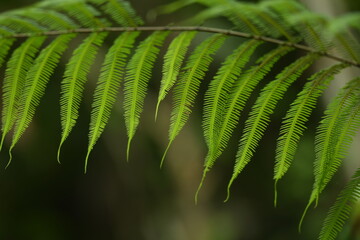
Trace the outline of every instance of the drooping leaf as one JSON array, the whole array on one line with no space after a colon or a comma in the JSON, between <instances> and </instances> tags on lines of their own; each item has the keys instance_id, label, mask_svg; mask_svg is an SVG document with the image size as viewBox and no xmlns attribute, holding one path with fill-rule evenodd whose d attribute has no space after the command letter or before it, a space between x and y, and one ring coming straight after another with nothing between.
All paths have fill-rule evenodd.
<instances>
[{"instance_id":1,"label":"drooping leaf","mask_svg":"<svg viewBox=\"0 0 360 240\"><path fill-rule=\"evenodd\" d=\"M2 117L2 135L1 139L0 148L1 150L5 137L12 128L15 122L16 116L18 113L17 109L22 90L24 86L26 75L33 63L33 60L43 42L45 41L46 37L33 37L28 39L17 48L13 53L7 64L3 86L3 93L2 100L3 98ZM9 49L11 42L11 38L9 42L3 40L4 46L3 50L1 52L3 57L5 55L6 49Z\"/></svg>"},{"instance_id":2,"label":"drooping leaf","mask_svg":"<svg viewBox=\"0 0 360 240\"><path fill-rule=\"evenodd\" d=\"M129 62L127 66L125 81L124 114L128 137L127 154L127 160L129 157L130 145L135 133L137 127L139 123L140 115L142 111L147 89L147 85L150 78L152 69L157 56L160 50L159 49L169 32L155 32L148 37L137 47L136 51Z\"/></svg>"},{"instance_id":3,"label":"drooping leaf","mask_svg":"<svg viewBox=\"0 0 360 240\"><path fill-rule=\"evenodd\" d=\"M74 38L76 34L60 35L45 48L40 53L27 73L23 89L19 101L16 118L16 122L12 141L9 152L10 154L9 164L11 161L11 151L14 147L30 123L34 115L37 106L39 105L41 98L45 92L46 86L56 66L57 66L61 56L68 46L69 41Z\"/></svg>"},{"instance_id":4,"label":"drooping leaf","mask_svg":"<svg viewBox=\"0 0 360 240\"><path fill-rule=\"evenodd\" d=\"M108 14L119 24L123 26L135 27L143 24L143 22L141 18L135 14L135 12L132 7L131 7L129 2L121 0L90 0L95 3L99 6Z\"/></svg>"},{"instance_id":5,"label":"drooping leaf","mask_svg":"<svg viewBox=\"0 0 360 240\"><path fill-rule=\"evenodd\" d=\"M219 125L215 127L217 133L217 137L212 151L208 151L205 161L202 179L195 196L195 201L197 201L197 197L207 173L212 167L215 162L227 146L227 144L239 120L240 114L252 92L258 84L272 68L275 63L283 56L292 49L288 47L280 47L266 54L257 61L258 65L253 66L244 73L240 77L235 83L230 95L226 103L226 109L221 114L221 120Z\"/></svg>"},{"instance_id":6,"label":"drooping leaf","mask_svg":"<svg viewBox=\"0 0 360 240\"><path fill-rule=\"evenodd\" d=\"M214 143L219 137L219 132L216 130L220 130L221 120L222 114L225 110L227 101L234 83L240 75L243 68L247 63L255 50L261 43L261 42L254 40L250 40L250 41L243 43L228 56L209 85L209 87L205 95L204 104L203 123L204 135L208 148L211 153L215 150L216 146Z\"/></svg>"},{"instance_id":7,"label":"drooping leaf","mask_svg":"<svg viewBox=\"0 0 360 240\"><path fill-rule=\"evenodd\" d=\"M155 119L156 119L159 108L160 102L164 99L168 92L173 86L177 79L180 71L181 66L185 57L188 47L195 36L196 32L183 32L176 37L171 43L164 57L163 74L158 99L157 106L156 104Z\"/></svg>"},{"instance_id":8,"label":"drooping leaf","mask_svg":"<svg viewBox=\"0 0 360 240\"><path fill-rule=\"evenodd\" d=\"M161 166L171 144L187 121L191 112L191 108L194 103L202 78L203 79L208 68L213 59L212 59L211 55L215 53L221 46L226 38L224 35L215 35L209 38L208 38L199 45L188 58L187 62L179 81L174 90L174 98L173 109L171 114L169 134L169 142L161 161Z\"/></svg>"},{"instance_id":9,"label":"drooping leaf","mask_svg":"<svg viewBox=\"0 0 360 240\"><path fill-rule=\"evenodd\" d=\"M231 185L250 160L262 137L270 121L270 116L273 112L277 103L282 97L289 86L300 76L302 72L306 70L319 55L314 54L309 54L300 58L286 68L272 81L264 87L252 108L248 118L246 121L244 130L239 144L239 148L236 157L236 161L233 174L228 185L228 195L226 201L229 197Z\"/></svg>"},{"instance_id":10,"label":"drooping leaf","mask_svg":"<svg viewBox=\"0 0 360 240\"><path fill-rule=\"evenodd\" d=\"M317 98L321 96L322 93L332 79L334 75L347 66L344 64L337 64L314 74L308 81L296 99L291 105L282 123L280 131L280 136L278 139L276 151L274 175L275 185L275 196L274 203L276 207L277 195L276 186L278 181L287 171L290 166L293 159L301 136L306 127L305 125L312 111L316 106Z\"/></svg>"},{"instance_id":11,"label":"drooping leaf","mask_svg":"<svg viewBox=\"0 0 360 240\"><path fill-rule=\"evenodd\" d=\"M103 131L109 119L112 107L114 105L116 98L124 72L125 65L136 38L139 34L139 32L127 32L120 35L109 50L105 58L98 81L97 87L94 94L89 132L89 143L85 163L85 172L86 172L89 155L93 147Z\"/></svg>"},{"instance_id":12,"label":"drooping leaf","mask_svg":"<svg viewBox=\"0 0 360 240\"><path fill-rule=\"evenodd\" d=\"M66 66L64 77L62 81L61 88L60 110L62 131L62 135L59 146L57 156L59 161L61 147L73 128L79 115L78 110L79 109L83 91L85 83L87 79L87 75L94 60L98 50L107 34L108 33L93 33L86 38L74 52Z\"/></svg>"},{"instance_id":13,"label":"drooping leaf","mask_svg":"<svg viewBox=\"0 0 360 240\"><path fill-rule=\"evenodd\" d=\"M315 206L317 206L319 196L325 188L341 164L344 157L352 141L352 136L356 135L356 130L359 126L358 112L360 91L360 79L356 78L343 87L327 107L324 116L317 129L315 140L315 150L314 175L315 179L310 197L299 224L299 230L309 207L315 202Z\"/></svg>"},{"instance_id":14,"label":"drooping leaf","mask_svg":"<svg viewBox=\"0 0 360 240\"><path fill-rule=\"evenodd\" d=\"M335 240L337 236L341 231L345 222L349 217L352 213L352 209L360 197L360 169L358 169L353 176L351 180L347 185L341 192L338 197L334 205L331 207L325 220L323 223L321 231L319 236L319 240Z\"/></svg>"}]
</instances>

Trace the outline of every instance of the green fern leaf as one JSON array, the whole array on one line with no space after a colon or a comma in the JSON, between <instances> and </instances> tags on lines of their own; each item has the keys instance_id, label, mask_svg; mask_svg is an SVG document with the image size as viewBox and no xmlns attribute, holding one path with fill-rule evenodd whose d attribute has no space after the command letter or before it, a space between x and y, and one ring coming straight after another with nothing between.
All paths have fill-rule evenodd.
<instances>
[{"instance_id":1,"label":"green fern leaf","mask_svg":"<svg viewBox=\"0 0 360 240\"><path fill-rule=\"evenodd\" d=\"M340 34L337 34L335 40L336 40L338 44L337 48L341 50L342 55L346 58L348 58L358 63L360 63L360 48L358 43L353 37L353 36L348 33L344 33L344 32Z\"/></svg>"},{"instance_id":2,"label":"green fern leaf","mask_svg":"<svg viewBox=\"0 0 360 240\"><path fill-rule=\"evenodd\" d=\"M236 157L236 161L233 174L228 185L228 195L225 201L228 200L230 192L230 188L233 182L250 160L270 120L270 114L272 114L277 103L280 100L287 89L301 74L301 73L307 69L318 56L315 54L308 54L294 62L286 68L278 75L276 79L265 86L252 109L246 122L244 131L240 141L239 148Z\"/></svg>"},{"instance_id":3,"label":"green fern leaf","mask_svg":"<svg viewBox=\"0 0 360 240\"><path fill-rule=\"evenodd\" d=\"M43 26L48 30L57 30L70 29L74 29L78 27L77 24L65 15L55 11L47 9L35 8L27 8L25 9L20 11L16 11L13 15L18 16L25 20L30 19Z\"/></svg>"},{"instance_id":4,"label":"green fern leaf","mask_svg":"<svg viewBox=\"0 0 360 240\"><path fill-rule=\"evenodd\" d=\"M286 38L288 41L292 42L296 42L296 38L294 38L294 34L290 27L289 26L280 16L274 13L270 8L264 7L264 5L256 6L255 4L253 8L254 17L254 21L256 21L258 25L259 23L260 28L270 36L278 38L282 36Z\"/></svg>"},{"instance_id":5,"label":"green fern leaf","mask_svg":"<svg viewBox=\"0 0 360 240\"><path fill-rule=\"evenodd\" d=\"M74 38L76 34L61 35L54 40L45 48L41 52L34 62L26 76L23 90L20 99L16 118L16 122L11 146L9 151L10 155L9 165L11 161L11 152L15 145L30 123L34 115L36 108L39 104L42 97L45 91L46 86L53 72L59 61L61 56L68 46L69 41Z\"/></svg>"},{"instance_id":6,"label":"green fern leaf","mask_svg":"<svg viewBox=\"0 0 360 240\"><path fill-rule=\"evenodd\" d=\"M130 145L139 122L140 115L142 111L147 89L147 85L150 78L152 69L157 56L160 50L159 49L169 32L155 32L148 37L139 45L127 66L125 81L125 87L124 108L125 112L124 114L128 137L127 154L127 160L129 157Z\"/></svg>"},{"instance_id":7,"label":"green fern leaf","mask_svg":"<svg viewBox=\"0 0 360 240\"><path fill-rule=\"evenodd\" d=\"M314 74L309 80L294 102L293 102L284 119L280 131L280 136L277 143L274 174L275 186L275 207L277 201L276 186L278 181L286 172L290 166L295 154L299 140L306 127L305 125L312 111L316 105L317 98L320 97L323 91L328 85L333 78L333 76L348 65L343 64L338 64Z\"/></svg>"},{"instance_id":8,"label":"green fern leaf","mask_svg":"<svg viewBox=\"0 0 360 240\"><path fill-rule=\"evenodd\" d=\"M298 32L302 37L307 44L318 51L326 51L331 48L331 43L330 36L327 31L323 31L327 26L327 22L325 18L319 15L306 11L300 13L289 16L286 20L295 27Z\"/></svg>"},{"instance_id":9,"label":"green fern leaf","mask_svg":"<svg viewBox=\"0 0 360 240\"><path fill-rule=\"evenodd\" d=\"M214 132L218 132L214 147L212 151L208 151L205 161L202 179L195 196L195 201L197 201L197 197L207 173L210 170L217 159L226 147L229 140L239 120L240 114L252 92L258 84L272 68L275 63L283 56L291 50L289 47L280 47L266 54L257 61L260 65L256 65L249 69L243 74L240 77L235 83L226 104L226 109L222 112L220 124L216 126Z\"/></svg>"},{"instance_id":10,"label":"green fern leaf","mask_svg":"<svg viewBox=\"0 0 360 240\"><path fill-rule=\"evenodd\" d=\"M117 93L120 86L120 82L123 77L124 69L126 64L126 60L132 48L136 38L139 34L139 32L126 32L119 36L109 50L105 58L105 59L94 95L94 100L92 105L92 109L89 132L89 143L85 163L85 172L86 172L89 155L93 147L103 131L109 119L112 107L115 102Z\"/></svg>"},{"instance_id":11,"label":"green fern leaf","mask_svg":"<svg viewBox=\"0 0 360 240\"><path fill-rule=\"evenodd\" d=\"M101 46L104 39L107 35L107 33L93 33L85 39L75 51L66 66L64 77L61 85L62 89L62 93L60 101L61 112L62 137L59 145L57 157L59 161L61 147L66 139L69 135L78 117L78 110L80 105L82 94L88 73L97 53L98 48Z\"/></svg>"},{"instance_id":12,"label":"green fern leaf","mask_svg":"<svg viewBox=\"0 0 360 240\"><path fill-rule=\"evenodd\" d=\"M222 114L227 105L226 102L236 79L240 76L242 69L249 60L255 50L261 43L261 42L254 40L250 40L250 41L243 43L228 56L218 71L214 79L210 82L209 87L205 95L204 105L203 122L204 135L210 154L215 150L216 146L214 143L219 137L219 127Z\"/></svg>"},{"instance_id":13,"label":"green fern leaf","mask_svg":"<svg viewBox=\"0 0 360 240\"><path fill-rule=\"evenodd\" d=\"M176 37L171 43L164 57L163 74L157 103L156 107L155 116L156 121L158 110L159 110L159 106L161 102L165 97L168 92L172 87L176 81L180 71L181 66L188 48L192 40L195 36L196 32L183 32Z\"/></svg>"},{"instance_id":14,"label":"green fern leaf","mask_svg":"<svg viewBox=\"0 0 360 240\"><path fill-rule=\"evenodd\" d=\"M5 58L9 51L15 40L14 38L0 38L0 47L1 45L0 52L0 68L3 65Z\"/></svg>"},{"instance_id":15,"label":"green fern leaf","mask_svg":"<svg viewBox=\"0 0 360 240\"><path fill-rule=\"evenodd\" d=\"M90 0L95 3L101 7L105 13L109 14L114 20L122 26L136 27L136 26L144 24L140 17L136 16L135 12L128 2L120 0Z\"/></svg>"},{"instance_id":16,"label":"green fern leaf","mask_svg":"<svg viewBox=\"0 0 360 240\"><path fill-rule=\"evenodd\" d=\"M315 180L311 197L309 204L316 200L316 205L320 194L329 182L341 163L341 160L347 147L349 147L349 143L348 139L349 135L348 131L351 129L347 121L354 121L349 113L352 109L352 105L359 96L360 94L360 79L357 78L347 84L333 101L329 105L325 113L325 115L318 128L315 140L316 159L314 165L314 172Z\"/></svg>"},{"instance_id":17,"label":"green fern leaf","mask_svg":"<svg viewBox=\"0 0 360 240\"><path fill-rule=\"evenodd\" d=\"M357 113L352 109L356 109L359 100L360 92L360 79L356 78L348 83L338 94L327 107L323 119L318 127L315 142L315 147L316 157L314 165L314 173L315 179L310 197L299 224L299 231L309 207L315 202L315 206L317 205L319 196L341 164L341 160L345 154L351 142L351 137L353 134L353 124L358 127L358 119L353 117L357 116L350 113Z\"/></svg>"},{"instance_id":18,"label":"green fern leaf","mask_svg":"<svg viewBox=\"0 0 360 240\"><path fill-rule=\"evenodd\" d=\"M35 32L40 32L44 29L42 27L35 22L27 20L25 20L15 16L8 16L4 15L6 16L0 16L0 26L4 26L5 27L12 32L18 33L27 32L32 32L37 33Z\"/></svg>"},{"instance_id":19,"label":"green fern leaf","mask_svg":"<svg viewBox=\"0 0 360 240\"><path fill-rule=\"evenodd\" d=\"M0 148L1 150L5 137L12 128L15 122L16 117L17 113L17 104L19 100L24 84L27 73L32 65L34 58L43 42L45 41L46 37L33 37L28 39L19 47L14 51L9 61L8 62L3 85L3 92L2 123L2 135L1 139ZM7 42L3 40L4 44L9 44L4 46L1 52L4 57L7 48L9 49L11 42ZM10 38L9 41L13 41Z\"/></svg>"},{"instance_id":20,"label":"green fern leaf","mask_svg":"<svg viewBox=\"0 0 360 240\"><path fill-rule=\"evenodd\" d=\"M224 35L214 35L207 39L200 44L189 57L179 81L174 90L174 98L173 109L171 114L169 134L169 142L161 161L161 165L162 165L169 147L188 119L191 112L191 107L193 104L197 94L201 81L204 77L206 72L207 71L212 60L211 55L215 53L221 46L226 38Z\"/></svg>"},{"instance_id":21,"label":"green fern leaf","mask_svg":"<svg viewBox=\"0 0 360 240\"><path fill-rule=\"evenodd\" d=\"M254 23L253 19L250 14L252 10L251 5L247 3L232 2L228 2L228 7L225 13L224 13L231 22L239 29L243 31L251 33L255 35L261 35L261 31L262 31L256 23Z\"/></svg>"},{"instance_id":22,"label":"green fern leaf","mask_svg":"<svg viewBox=\"0 0 360 240\"><path fill-rule=\"evenodd\" d=\"M351 215L353 206L354 206L360 197L360 169L358 169L353 176L351 180L347 185L341 192L338 197L335 203L330 209L326 218L324 222L319 236L319 240L335 240L338 234L342 229L345 222L349 217Z\"/></svg>"},{"instance_id":23,"label":"green fern leaf","mask_svg":"<svg viewBox=\"0 0 360 240\"><path fill-rule=\"evenodd\" d=\"M97 27L104 27L109 25L107 21L99 18L100 14L99 11L82 0L66 0L64 1L44 1L38 4L37 6L46 10L50 9L51 10L56 11L63 12L70 17L78 22L81 26L90 28Z\"/></svg>"}]
</instances>

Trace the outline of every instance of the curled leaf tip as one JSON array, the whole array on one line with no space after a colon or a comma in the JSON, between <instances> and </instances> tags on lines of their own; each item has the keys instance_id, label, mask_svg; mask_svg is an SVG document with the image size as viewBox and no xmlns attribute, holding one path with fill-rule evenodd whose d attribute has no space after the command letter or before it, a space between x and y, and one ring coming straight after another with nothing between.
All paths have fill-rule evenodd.
<instances>
[{"instance_id":1,"label":"curled leaf tip","mask_svg":"<svg viewBox=\"0 0 360 240\"><path fill-rule=\"evenodd\" d=\"M202 178L198 187L195 194L195 204L197 205L198 200L198 196L202 187L203 184L206 177L207 171L208 173L208 168L205 168L203 172Z\"/></svg>"},{"instance_id":2,"label":"curled leaf tip","mask_svg":"<svg viewBox=\"0 0 360 240\"><path fill-rule=\"evenodd\" d=\"M170 140L165 151L162 157L160 165L160 168L162 168L164 161L166 157L168 151L172 143L172 139L171 142Z\"/></svg>"}]
</instances>

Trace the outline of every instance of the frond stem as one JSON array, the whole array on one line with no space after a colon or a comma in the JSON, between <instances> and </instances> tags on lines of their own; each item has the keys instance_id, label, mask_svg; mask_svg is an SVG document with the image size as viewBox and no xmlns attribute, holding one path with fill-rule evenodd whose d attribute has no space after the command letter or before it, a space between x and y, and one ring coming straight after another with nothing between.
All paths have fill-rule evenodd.
<instances>
[{"instance_id":1,"label":"frond stem","mask_svg":"<svg viewBox=\"0 0 360 240\"><path fill-rule=\"evenodd\" d=\"M82 28L65 30L51 31L28 33L18 33L10 35L2 36L0 37L5 38L26 38L34 36L55 36L64 34L81 33L108 32L120 32L143 31L193 31L215 33L231 36L257 40L271 43L279 45L293 47L307 52L319 54L319 55L344 63L360 68L360 63L348 60L325 51L319 51L306 45L296 43L277 39L269 37L242 32L218 28L207 27L201 26L140 26L138 27L112 27L90 28Z\"/></svg>"}]
</instances>

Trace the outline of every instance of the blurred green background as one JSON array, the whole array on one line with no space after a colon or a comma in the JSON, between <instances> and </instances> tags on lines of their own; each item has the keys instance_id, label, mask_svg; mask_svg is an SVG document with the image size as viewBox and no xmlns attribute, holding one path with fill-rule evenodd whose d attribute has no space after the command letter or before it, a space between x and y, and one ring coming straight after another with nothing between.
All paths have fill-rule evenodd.
<instances>
[{"instance_id":1,"label":"blurred green background","mask_svg":"<svg viewBox=\"0 0 360 240\"><path fill-rule=\"evenodd\" d=\"M60 165L56 161L56 153L61 134L59 112L60 82L64 66L60 65L51 81L33 122L13 152L13 160L8 170L3 170L8 160L7 145L0 154L0 240L26 240L97 239L118 240L123 239L152 240L261 240L316 239L326 213L349 176L341 170L322 196L318 208L310 210L305 220L301 235L297 231L297 225L312 187L312 175L314 131L324 109L323 104L319 104L316 112L312 115L310 124L301 142L294 164L279 185L279 200L277 209L273 207L273 171L275 146L281 120L287 107L304 83L305 77L292 87L278 107L272 122L253 159L234 184L230 200L224 204L227 183L231 175L239 135L250 107L243 113L241 123L226 151L209 174L201 191L198 204L194 205L194 195L202 174L202 166L206 151L201 128L202 99L208 83L215 72L219 63L238 43L238 39L230 39L217 56L204 82L193 113L187 125L172 145L163 168L159 169L160 160L167 143L167 135L171 105L171 96L162 104L158 121L154 123L153 118L161 74L161 60L156 64L140 125L132 145L130 161L126 163L125 154L127 140L120 95L107 128L91 154L87 175L82 172L87 146L87 136L92 95L105 49L101 49L98 59L89 75L89 80L77 125L64 145ZM204 8L198 5L193 5L175 14L150 19L154 25L164 24L195 15ZM133 0L132 4L140 15L146 18L150 9L169 2L165 0ZM36 1L2 0L0 6L3 11L28 5ZM339 239L356 239L356 213ZM342 2L344 11L358 11L360 7L359 0ZM210 24L227 27L225 19L215 19ZM330 7L333 2L322 1ZM249 100L254 103L255 96ZM277 66L284 66L284 61Z\"/></svg>"}]
</instances>

